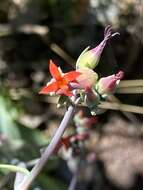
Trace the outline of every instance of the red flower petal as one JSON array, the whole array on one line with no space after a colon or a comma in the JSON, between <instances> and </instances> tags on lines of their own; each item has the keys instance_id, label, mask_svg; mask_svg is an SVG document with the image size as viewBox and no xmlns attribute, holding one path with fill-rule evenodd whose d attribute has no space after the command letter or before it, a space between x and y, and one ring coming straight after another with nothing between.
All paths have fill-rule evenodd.
<instances>
[{"instance_id":1,"label":"red flower petal","mask_svg":"<svg viewBox=\"0 0 143 190\"><path fill-rule=\"evenodd\" d=\"M62 77L65 79L69 82L73 81L82 73L75 71L71 71L67 73Z\"/></svg>"},{"instance_id":2,"label":"red flower petal","mask_svg":"<svg viewBox=\"0 0 143 190\"><path fill-rule=\"evenodd\" d=\"M67 84L59 84L59 88L62 90L68 90L69 88Z\"/></svg>"},{"instance_id":3,"label":"red flower petal","mask_svg":"<svg viewBox=\"0 0 143 190\"><path fill-rule=\"evenodd\" d=\"M63 90L63 94L67 96L72 96L74 94L68 90Z\"/></svg>"},{"instance_id":4,"label":"red flower petal","mask_svg":"<svg viewBox=\"0 0 143 190\"><path fill-rule=\"evenodd\" d=\"M72 96L73 95L72 92L67 89L59 89L57 92L57 94L63 94L67 96Z\"/></svg>"},{"instance_id":5,"label":"red flower petal","mask_svg":"<svg viewBox=\"0 0 143 190\"><path fill-rule=\"evenodd\" d=\"M50 62L49 69L52 76L54 78L57 80L61 79L62 77L60 72L58 68L53 62L51 59Z\"/></svg>"},{"instance_id":6,"label":"red flower petal","mask_svg":"<svg viewBox=\"0 0 143 190\"><path fill-rule=\"evenodd\" d=\"M42 94L47 94L51 92L55 92L59 89L58 88L57 82L53 82L47 85L48 86L43 87L39 93Z\"/></svg>"}]
</instances>

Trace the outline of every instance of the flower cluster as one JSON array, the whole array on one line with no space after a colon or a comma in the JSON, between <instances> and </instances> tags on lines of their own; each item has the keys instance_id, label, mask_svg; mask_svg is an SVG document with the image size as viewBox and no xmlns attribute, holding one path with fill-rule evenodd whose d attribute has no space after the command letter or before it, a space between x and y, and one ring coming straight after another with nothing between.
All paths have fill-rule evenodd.
<instances>
[{"instance_id":1,"label":"flower cluster","mask_svg":"<svg viewBox=\"0 0 143 190\"><path fill-rule=\"evenodd\" d=\"M66 101L71 100L71 97L76 95L80 96L81 100L80 103L82 103L90 108L91 110L96 108L100 101L101 100L105 99L109 93L113 93L115 90L119 82L123 77L123 71L120 71L116 74L98 79L98 75L93 69L98 65L103 50L106 45L107 41L119 33L112 33L112 29L111 26L105 27L104 38L100 44L94 48L89 50L88 46L81 54L77 60L76 65L76 70L68 72L69 73L62 73L61 69L56 66L52 61L50 61L49 66L49 70L53 78L52 78L50 82L46 83L48 84L42 88L40 92L42 94L48 94L50 93L59 95L62 97L67 97ZM75 92L77 93L72 93Z\"/></svg>"}]
</instances>

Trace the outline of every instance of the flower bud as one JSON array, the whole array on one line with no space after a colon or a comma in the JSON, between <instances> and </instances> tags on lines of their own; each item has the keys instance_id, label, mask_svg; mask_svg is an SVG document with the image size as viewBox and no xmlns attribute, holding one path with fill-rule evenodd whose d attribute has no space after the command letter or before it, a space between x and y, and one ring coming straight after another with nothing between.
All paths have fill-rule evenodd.
<instances>
[{"instance_id":1,"label":"flower bud","mask_svg":"<svg viewBox=\"0 0 143 190\"><path fill-rule=\"evenodd\" d=\"M111 28L112 30L111 26L107 26L105 29L104 34L104 38L102 42L97 46L94 48L90 50L89 51L89 47L88 47L82 52L77 61L76 66L78 68L87 68L94 69L97 65L99 61L103 50L106 44L109 39L117 34L120 34L118 33L114 33L112 34Z\"/></svg>"},{"instance_id":2,"label":"flower bud","mask_svg":"<svg viewBox=\"0 0 143 190\"><path fill-rule=\"evenodd\" d=\"M100 97L93 89L90 89L86 90L85 100L84 98L85 106L86 104L88 108L92 109L96 107L97 107L97 106L100 102Z\"/></svg>"},{"instance_id":3,"label":"flower bud","mask_svg":"<svg viewBox=\"0 0 143 190\"><path fill-rule=\"evenodd\" d=\"M76 82L77 80L79 87L82 89L86 89L84 90L92 88L92 86L96 84L98 78L98 74L91 69L87 68L84 68L76 70L81 73L81 75L77 77Z\"/></svg>"},{"instance_id":4,"label":"flower bud","mask_svg":"<svg viewBox=\"0 0 143 190\"><path fill-rule=\"evenodd\" d=\"M102 95L105 94L112 93L115 89L118 83L123 77L124 74L123 71L119 71L118 73L114 75L109 75L111 76L101 78L97 84L96 88L97 88L98 93Z\"/></svg>"}]
</instances>

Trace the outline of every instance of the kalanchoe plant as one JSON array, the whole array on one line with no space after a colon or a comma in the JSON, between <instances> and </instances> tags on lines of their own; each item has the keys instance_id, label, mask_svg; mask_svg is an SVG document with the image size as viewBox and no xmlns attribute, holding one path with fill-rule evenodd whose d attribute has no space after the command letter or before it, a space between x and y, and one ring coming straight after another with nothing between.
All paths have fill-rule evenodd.
<instances>
[{"instance_id":1,"label":"kalanchoe plant","mask_svg":"<svg viewBox=\"0 0 143 190\"><path fill-rule=\"evenodd\" d=\"M76 106L81 105L87 106L90 110L92 114L93 110L96 115L99 107L98 106L102 100L105 100L105 95L108 96L108 93L113 93L118 83L123 77L123 72L119 71L117 74L105 77L98 79L98 74L93 70L99 62L102 52L108 40L119 33L112 33L111 26L105 27L104 37L103 41L96 47L90 50L86 48L79 57L76 64L76 71L71 71L67 73L63 73L51 60L49 66L49 71L53 78L51 79L49 83L41 89L40 94L55 94L60 96L58 104L59 107L64 105L69 106L60 125L50 143L36 165L35 165L30 173L27 177L24 177L20 184L14 190L27 190L33 181L37 176L45 165L48 159L52 154L56 152L63 146L65 146L67 150L71 146L73 142L78 142L78 147L84 149L84 141L89 138L90 130L88 127L89 126L96 121L93 119L84 118L77 116L79 117L75 117L75 121L76 127L75 134L62 138L64 132L68 126L70 120L75 112Z\"/></svg>"}]
</instances>

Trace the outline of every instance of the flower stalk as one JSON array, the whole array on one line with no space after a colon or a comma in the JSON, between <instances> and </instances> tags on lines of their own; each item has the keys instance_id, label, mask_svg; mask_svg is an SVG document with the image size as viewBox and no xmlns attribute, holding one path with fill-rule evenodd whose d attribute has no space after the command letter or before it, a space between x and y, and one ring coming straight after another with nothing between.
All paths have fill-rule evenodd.
<instances>
[{"instance_id":1,"label":"flower stalk","mask_svg":"<svg viewBox=\"0 0 143 190\"><path fill-rule=\"evenodd\" d=\"M101 102L106 100L109 94L113 94L116 88L123 76L123 71L120 71L116 74L105 77L98 79L98 74L93 70L97 65L99 61L104 48L106 45L107 41L119 33L112 33L112 28L113 27L109 26L105 28L104 38L100 44L92 49L86 48L79 57L76 63L76 70L65 73L50 60L49 65L49 70L52 77L50 81L40 90L40 94L60 95L58 107L64 105L68 107L68 109L63 118L60 125L52 139L50 143L45 150L41 157L28 175L18 175L18 171L15 180L15 190L28 190L31 185L43 168L47 162L50 156L54 153L63 145L64 145L66 149L71 148L75 156L75 158L80 157L80 163L81 168L86 158L84 142L89 138L91 125L96 123L93 118L84 118L81 114L77 115L80 117L75 118L76 130L76 134L69 136L66 138L62 138L64 132L68 126L69 122L73 115L77 104L79 103L87 106L90 110L91 114L97 114L102 112L102 108L106 108L108 102ZM68 190L74 190L76 186L78 174L75 171L73 177ZM114 105L114 109L121 109L118 105ZM74 142L78 146L74 147Z\"/></svg>"},{"instance_id":2,"label":"flower stalk","mask_svg":"<svg viewBox=\"0 0 143 190\"><path fill-rule=\"evenodd\" d=\"M60 125L51 141L51 142L48 146L38 162L33 168L28 176L25 177L22 182L16 190L28 190L28 189L32 183L38 175L45 165L47 161L54 151L59 142L60 141L63 134L68 125L70 120L72 117L75 110L76 104L78 103L79 99L78 99L75 101L75 105L70 105L68 109L64 116L64 117Z\"/></svg>"},{"instance_id":3,"label":"flower stalk","mask_svg":"<svg viewBox=\"0 0 143 190\"><path fill-rule=\"evenodd\" d=\"M77 177L78 179L77 173L76 171L73 175L72 179L68 188L68 190L75 190L77 182Z\"/></svg>"}]
</instances>

